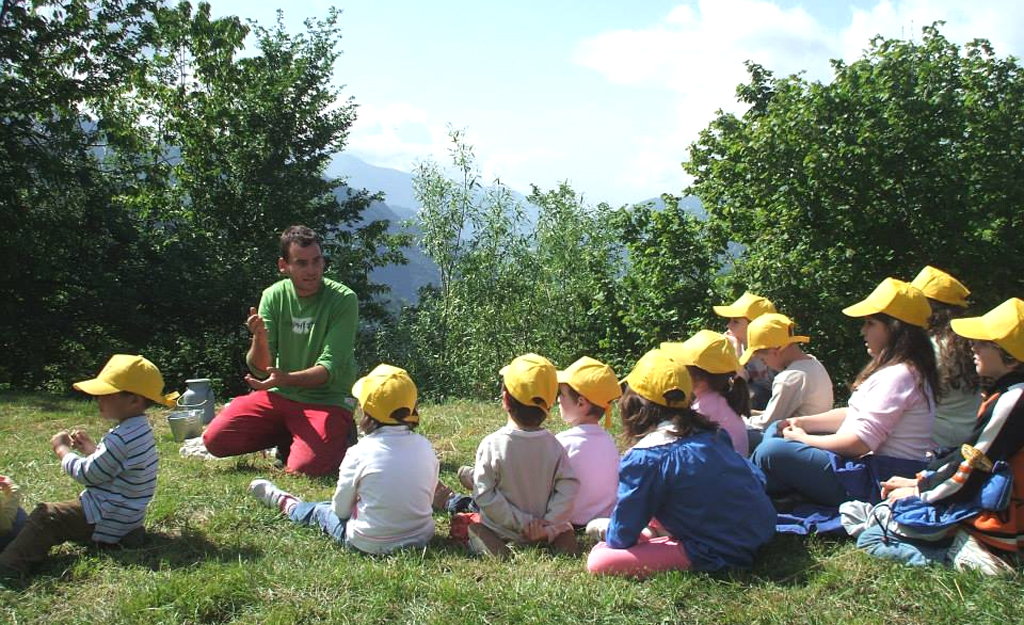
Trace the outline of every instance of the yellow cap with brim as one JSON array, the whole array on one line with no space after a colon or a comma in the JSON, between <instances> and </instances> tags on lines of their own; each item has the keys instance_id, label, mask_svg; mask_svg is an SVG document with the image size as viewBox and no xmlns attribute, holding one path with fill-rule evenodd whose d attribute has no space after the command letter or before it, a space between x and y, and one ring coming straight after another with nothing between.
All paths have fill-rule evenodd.
<instances>
[{"instance_id":1,"label":"yellow cap with brim","mask_svg":"<svg viewBox=\"0 0 1024 625\"><path fill-rule=\"evenodd\" d=\"M764 297L753 294L749 292L746 292L731 305L723 305L713 306L713 310L717 315L728 318L745 318L751 322L762 314L775 313L776 309L773 303Z\"/></svg>"},{"instance_id":2,"label":"yellow cap with brim","mask_svg":"<svg viewBox=\"0 0 1024 625\"><path fill-rule=\"evenodd\" d=\"M553 405L558 393L558 382L556 370L552 363L542 356L530 353L518 357L500 370L506 390L518 401L524 405L539 407L546 412L550 410Z\"/></svg>"},{"instance_id":3,"label":"yellow cap with brim","mask_svg":"<svg viewBox=\"0 0 1024 625\"><path fill-rule=\"evenodd\" d=\"M357 399L365 414L382 424L397 425L404 423L419 423L419 417L415 410L417 399L417 388L405 370L386 364L380 364L366 376L357 380L352 388L352 395ZM399 421L390 416L399 409L408 409L410 413L403 421Z\"/></svg>"},{"instance_id":4,"label":"yellow cap with brim","mask_svg":"<svg viewBox=\"0 0 1024 625\"><path fill-rule=\"evenodd\" d=\"M180 395L176 392L163 394L164 383L161 373L153 363L139 355L115 354L106 364L96 378L74 383L73 388L93 396L109 395L121 392L131 392L163 405L170 407L175 405L175 399Z\"/></svg>"},{"instance_id":5,"label":"yellow cap with brim","mask_svg":"<svg viewBox=\"0 0 1024 625\"><path fill-rule=\"evenodd\" d=\"M759 317L748 325L747 334L748 345L739 359L740 365L746 365L757 350L773 348L782 348L794 343L808 343L811 338L794 334L795 323L784 315L776 313L769 313Z\"/></svg>"},{"instance_id":6,"label":"yellow cap with brim","mask_svg":"<svg viewBox=\"0 0 1024 625\"><path fill-rule=\"evenodd\" d=\"M646 353L636 364L631 372L623 381L635 392L642 397L657 404L672 408L684 408L689 405L692 388L692 382L685 365L671 357L667 351L660 349L655 349ZM667 395L673 391L681 391L684 397L680 400L668 400Z\"/></svg>"},{"instance_id":7,"label":"yellow cap with brim","mask_svg":"<svg viewBox=\"0 0 1024 625\"><path fill-rule=\"evenodd\" d=\"M889 277L882 281L865 299L842 310L843 314L853 317L864 317L879 313L883 313L906 323L923 328L927 328L929 318L931 314L931 308L924 294L918 289L903 281Z\"/></svg>"},{"instance_id":8,"label":"yellow cap with brim","mask_svg":"<svg viewBox=\"0 0 1024 625\"><path fill-rule=\"evenodd\" d=\"M993 341L1018 361L1024 362L1024 301L1018 298L1011 298L980 317L953 319L950 323L952 329L955 333L969 339Z\"/></svg>"},{"instance_id":9,"label":"yellow cap with brim","mask_svg":"<svg viewBox=\"0 0 1024 625\"><path fill-rule=\"evenodd\" d=\"M730 373L735 372L741 367L733 345L725 335L709 330L701 330L682 343L665 342L660 345L661 349L669 353L672 358L684 364L698 367L712 374Z\"/></svg>"},{"instance_id":10,"label":"yellow cap with brim","mask_svg":"<svg viewBox=\"0 0 1024 625\"><path fill-rule=\"evenodd\" d=\"M611 367L585 355L563 370L557 372L557 383L568 385L591 403L605 409L605 427L609 426L608 419L610 414L612 402L621 396L621 389L617 378Z\"/></svg>"},{"instance_id":11,"label":"yellow cap with brim","mask_svg":"<svg viewBox=\"0 0 1024 625\"><path fill-rule=\"evenodd\" d=\"M962 283L948 273L931 266L926 266L918 274L910 284L922 291L926 297L944 303L964 307L968 305L967 298L971 293Z\"/></svg>"}]
</instances>

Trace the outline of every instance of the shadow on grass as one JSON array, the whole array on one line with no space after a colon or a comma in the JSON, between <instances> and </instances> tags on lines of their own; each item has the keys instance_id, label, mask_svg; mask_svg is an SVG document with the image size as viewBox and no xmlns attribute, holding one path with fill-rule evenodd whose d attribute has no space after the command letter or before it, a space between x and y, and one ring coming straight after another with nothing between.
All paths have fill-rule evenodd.
<instances>
[{"instance_id":1,"label":"shadow on grass","mask_svg":"<svg viewBox=\"0 0 1024 625\"><path fill-rule=\"evenodd\" d=\"M777 533L770 543L760 550L755 559L755 567L747 574L751 584L766 583L787 587L805 586L818 569L821 563L813 556L808 548L808 537ZM820 544L837 546L848 541L847 537L816 536L813 540Z\"/></svg>"},{"instance_id":2,"label":"shadow on grass","mask_svg":"<svg viewBox=\"0 0 1024 625\"><path fill-rule=\"evenodd\" d=\"M49 395L45 394L15 391L0 393L0 406L10 405L22 408L26 407L49 412L66 412L76 399L70 396ZM85 400L80 403L86 404Z\"/></svg>"}]
</instances>

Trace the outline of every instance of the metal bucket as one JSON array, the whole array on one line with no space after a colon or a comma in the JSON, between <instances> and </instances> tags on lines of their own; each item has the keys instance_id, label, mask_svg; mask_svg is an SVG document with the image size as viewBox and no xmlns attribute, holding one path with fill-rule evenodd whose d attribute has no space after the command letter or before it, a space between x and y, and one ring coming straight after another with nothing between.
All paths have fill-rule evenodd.
<instances>
[{"instance_id":1,"label":"metal bucket","mask_svg":"<svg viewBox=\"0 0 1024 625\"><path fill-rule=\"evenodd\" d=\"M202 426L201 421L203 410L182 410L170 413L167 418L173 439L177 442L181 442L187 439L200 436L202 432Z\"/></svg>"}]
</instances>

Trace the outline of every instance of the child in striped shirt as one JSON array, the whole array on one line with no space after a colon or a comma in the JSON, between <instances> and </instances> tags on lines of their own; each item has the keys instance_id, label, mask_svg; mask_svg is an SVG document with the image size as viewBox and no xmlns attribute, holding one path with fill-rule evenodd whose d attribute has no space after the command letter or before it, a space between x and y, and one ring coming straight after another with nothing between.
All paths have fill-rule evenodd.
<instances>
[{"instance_id":1,"label":"child in striped shirt","mask_svg":"<svg viewBox=\"0 0 1024 625\"><path fill-rule=\"evenodd\" d=\"M0 555L0 575L10 577L27 573L32 565L45 559L51 547L69 541L107 545L117 544L127 535L143 526L146 508L155 491L158 463L154 437L144 411L155 403L172 406L177 393L163 394L163 379L157 368L142 356L118 355L112 357L96 378L74 384L75 389L97 397L101 417L118 422L96 445L84 431L60 431L51 438L51 444L64 472L86 487L75 501L39 503L30 515L21 531Z\"/></svg>"}]
</instances>

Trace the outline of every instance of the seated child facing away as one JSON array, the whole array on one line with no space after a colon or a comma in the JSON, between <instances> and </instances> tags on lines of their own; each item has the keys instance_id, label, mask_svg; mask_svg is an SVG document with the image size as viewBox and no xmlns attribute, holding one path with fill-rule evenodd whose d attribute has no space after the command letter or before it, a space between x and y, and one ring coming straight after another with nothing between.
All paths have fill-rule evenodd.
<instances>
[{"instance_id":1,"label":"seated child facing away","mask_svg":"<svg viewBox=\"0 0 1024 625\"><path fill-rule=\"evenodd\" d=\"M612 403L622 394L615 372L608 366L590 357L582 357L563 371L558 372L559 391L558 400L562 419L572 427L555 436L566 452L571 466L579 481L579 489L570 519L573 526L582 527L595 518L608 518L616 500L619 454L614 441L606 429L598 423L603 416L607 427Z\"/></svg>"},{"instance_id":2,"label":"seated child facing away","mask_svg":"<svg viewBox=\"0 0 1024 625\"><path fill-rule=\"evenodd\" d=\"M745 380L736 373L741 368L735 349L726 336L709 330L702 330L682 343L662 343L661 348L667 351L670 357L686 365L694 393L692 408L712 421L728 434L734 449L745 458L748 454L748 438L743 417L751 415L749 390Z\"/></svg>"},{"instance_id":3,"label":"seated child facing away","mask_svg":"<svg viewBox=\"0 0 1024 625\"><path fill-rule=\"evenodd\" d=\"M20 502L17 485L7 476L0 475L0 552L4 549L19 533L25 522L27 515L20 506Z\"/></svg>"},{"instance_id":4,"label":"seated child facing away","mask_svg":"<svg viewBox=\"0 0 1024 625\"><path fill-rule=\"evenodd\" d=\"M763 411L755 411L746 421L752 450L762 438L761 432L772 423L794 417L823 413L832 409L834 400L832 380L824 367L813 355L804 353L799 344L810 342L809 337L794 335L795 324L785 315L769 313L759 317L749 324L747 331L748 345L739 360L744 365L754 359L759 359L771 370L778 371L773 380L771 398Z\"/></svg>"},{"instance_id":5,"label":"seated child facing away","mask_svg":"<svg viewBox=\"0 0 1024 625\"><path fill-rule=\"evenodd\" d=\"M96 378L73 384L75 389L97 397L100 416L117 423L96 445L84 431L60 431L51 438L52 449L61 461L62 470L86 487L77 500L51 503L39 503L30 515L21 531L0 555L0 572L7 575L27 573L32 565L44 560L51 547L69 541L115 545L131 533L142 528L147 506L154 494L157 480L158 460L153 432L144 411L156 402L172 407L177 393L163 394L164 382L158 369L144 357L118 354L112 357Z\"/></svg>"},{"instance_id":6,"label":"seated child facing away","mask_svg":"<svg viewBox=\"0 0 1024 625\"><path fill-rule=\"evenodd\" d=\"M762 483L747 460L736 454L725 432L704 416L690 408L691 381L685 365L672 359L666 351L655 349L641 358L627 378L619 406L624 432L636 442L620 462L618 500L604 530L597 519L588 528L588 534L605 534L605 542L598 542L589 555L587 566L591 573L643 577L662 570L712 570L751 566L756 551L773 537L776 515Z\"/></svg>"},{"instance_id":7,"label":"seated child facing away","mask_svg":"<svg viewBox=\"0 0 1024 625\"><path fill-rule=\"evenodd\" d=\"M340 466L337 487L332 501L306 502L263 479L254 480L249 487L251 493L266 504L277 508L296 524L319 527L337 542L371 554L387 553L399 548L425 546L434 535L431 501L437 481L439 462L428 440L414 431L420 419L417 409L417 388L405 370L382 363L354 384L351 392L358 400L362 414L357 425L364 435L357 443L348 449Z\"/></svg>"},{"instance_id":8,"label":"seated child facing away","mask_svg":"<svg viewBox=\"0 0 1024 625\"><path fill-rule=\"evenodd\" d=\"M503 376L502 405L508 417L506 425L485 437L478 446L472 474L473 498L478 508L481 522L471 524L468 529L469 547L476 554L502 558L509 554L507 542L529 543L547 542L555 552L574 554L579 552L570 519L580 483L561 444L543 425L559 391L555 367L545 358L535 354L526 354L515 359L499 372ZM460 475L468 473L460 468Z\"/></svg>"}]
</instances>

